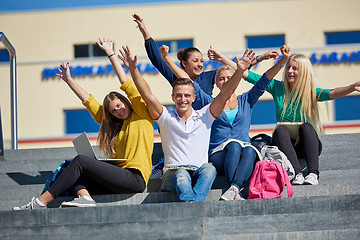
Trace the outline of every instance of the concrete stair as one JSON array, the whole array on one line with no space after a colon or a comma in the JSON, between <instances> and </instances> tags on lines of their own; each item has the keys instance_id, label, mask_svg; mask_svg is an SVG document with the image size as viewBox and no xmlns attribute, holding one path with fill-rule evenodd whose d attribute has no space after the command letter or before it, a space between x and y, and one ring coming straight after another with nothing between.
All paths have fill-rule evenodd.
<instances>
[{"instance_id":1,"label":"concrete stair","mask_svg":"<svg viewBox=\"0 0 360 240\"><path fill-rule=\"evenodd\" d=\"M131 239L360 239L360 162L358 158L360 154L360 134L322 135L323 151L320 157L320 178L318 186L294 186L294 198L287 198L287 193L280 199L251 200L226 202L218 200L223 191L228 188L224 177L218 176L205 203L182 203L178 201L175 193L159 192L160 179L151 179L147 189L143 193L131 194L97 195L93 196L98 204L96 208L81 208L59 209L60 202L72 199L72 197L59 197L49 205L49 210L11 211L11 207L25 204L34 196L38 196L43 189L45 180L52 177L53 172L63 160L73 158L76 154L73 148L60 148L17 150L5 150L5 158L0 160L0 239ZM162 156L161 147L156 145L153 157L154 164Z\"/></svg>"}]
</instances>

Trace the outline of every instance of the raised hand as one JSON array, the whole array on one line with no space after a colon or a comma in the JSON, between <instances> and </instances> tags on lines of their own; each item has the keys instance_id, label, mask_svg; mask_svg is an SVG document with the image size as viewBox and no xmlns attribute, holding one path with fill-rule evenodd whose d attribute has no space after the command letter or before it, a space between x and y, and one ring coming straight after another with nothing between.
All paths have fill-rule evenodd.
<instances>
[{"instance_id":1,"label":"raised hand","mask_svg":"<svg viewBox=\"0 0 360 240\"><path fill-rule=\"evenodd\" d=\"M214 50L210 48L207 53L209 59L214 61L218 61L221 62L223 58L223 55L215 50Z\"/></svg>"},{"instance_id":2,"label":"raised hand","mask_svg":"<svg viewBox=\"0 0 360 240\"><path fill-rule=\"evenodd\" d=\"M280 49L281 52L283 56L286 60L289 59L290 55L290 47L289 47L285 45L283 45Z\"/></svg>"},{"instance_id":3,"label":"raised hand","mask_svg":"<svg viewBox=\"0 0 360 240\"><path fill-rule=\"evenodd\" d=\"M143 21L143 20L138 14L134 14L131 16L135 19L132 19L137 23L139 28L143 27L144 26Z\"/></svg>"},{"instance_id":4,"label":"raised hand","mask_svg":"<svg viewBox=\"0 0 360 240\"><path fill-rule=\"evenodd\" d=\"M276 51L274 50L270 50L268 51L263 54L259 56L259 58L261 61L271 59L276 60L276 59L279 55L280 54Z\"/></svg>"},{"instance_id":5,"label":"raised hand","mask_svg":"<svg viewBox=\"0 0 360 240\"><path fill-rule=\"evenodd\" d=\"M131 71L136 69L137 65L137 58L136 54L135 57L132 57L131 52L128 46L124 47L123 45L122 48L124 50L119 49L120 55L117 56L123 61L123 62L126 67L127 68Z\"/></svg>"},{"instance_id":6,"label":"raised hand","mask_svg":"<svg viewBox=\"0 0 360 240\"><path fill-rule=\"evenodd\" d=\"M69 62L65 64L63 61L60 65L60 68L58 68L59 73L58 73L55 75L61 78L67 83L69 83L70 79L71 81L72 79L70 72Z\"/></svg>"},{"instance_id":7,"label":"raised hand","mask_svg":"<svg viewBox=\"0 0 360 240\"><path fill-rule=\"evenodd\" d=\"M168 56L169 48L168 46L164 45L163 44L160 48L161 56L163 59Z\"/></svg>"},{"instance_id":8,"label":"raised hand","mask_svg":"<svg viewBox=\"0 0 360 240\"><path fill-rule=\"evenodd\" d=\"M360 92L360 81L358 81L354 83L354 87L355 91Z\"/></svg>"},{"instance_id":9,"label":"raised hand","mask_svg":"<svg viewBox=\"0 0 360 240\"><path fill-rule=\"evenodd\" d=\"M146 40L150 38L151 37L149 33L146 28L144 21L138 14L133 14L132 16L134 21L137 23L137 29L138 27L143 36L144 40Z\"/></svg>"},{"instance_id":10,"label":"raised hand","mask_svg":"<svg viewBox=\"0 0 360 240\"><path fill-rule=\"evenodd\" d=\"M98 40L96 43L107 55L108 56L114 53L113 46L113 41L112 41L108 39L102 38L104 39L99 38L99 42Z\"/></svg>"},{"instance_id":11,"label":"raised hand","mask_svg":"<svg viewBox=\"0 0 360 240\"><path fill-rule=\"evenodd\" d=\"M252 50L246 49L241 60L240 61L236 55L235 59L236 57L236 62L237 68L244 71L248 69L253 61L255 57L255 52L251 49Z\"/></svg>"}]
</instances>

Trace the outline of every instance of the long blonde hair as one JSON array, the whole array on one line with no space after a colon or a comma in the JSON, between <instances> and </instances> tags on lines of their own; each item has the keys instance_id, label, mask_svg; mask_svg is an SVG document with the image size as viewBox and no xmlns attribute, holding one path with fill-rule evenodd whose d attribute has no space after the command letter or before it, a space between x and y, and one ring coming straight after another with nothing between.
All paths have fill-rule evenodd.
<instances>
[{"instance_id":1,"label":"long blonde hair","mask_svg":"<svg viewBox=\"0 0 360 240\"><path fill-rule=\"evenodd\" d=\"M123 124L123 120L115 117L111 114L109 110L109 103L113 100L118 99L128 106L131 112L133 111L132 106L128 99L119 93L117 92L111 92L103 99L103 108L101 124L100 130L98 136L98 143L101 151L107 156L111 158L115 158L116 156L115 141L120 131Z\"/></svg>"},{"instance_id":2,"label":"long blonde hair","mask_svg":"<svg viewBox=\"0 0 360 240\"><path fill-rule=\"evenodd\" d=\"M298 64L298 73L297 78L291 90L289 84L287 80L287 75L285 70L283 77L285 89L285 96L283 105L282 118L284 118L285 113L288 106L290 103L290 106L295 106L295 113L300 105L300 113L302 122L307 122L311 123L316 131L319 131L321 128L319 113L316 96L315 77L314 71L312 65L310 61L307 57L302 54L292 54L286 64L286 68L287 70L290 60L296 61ZM295 114L294 115L294 121L295 119Z\"/></svg>"}]
</instances>

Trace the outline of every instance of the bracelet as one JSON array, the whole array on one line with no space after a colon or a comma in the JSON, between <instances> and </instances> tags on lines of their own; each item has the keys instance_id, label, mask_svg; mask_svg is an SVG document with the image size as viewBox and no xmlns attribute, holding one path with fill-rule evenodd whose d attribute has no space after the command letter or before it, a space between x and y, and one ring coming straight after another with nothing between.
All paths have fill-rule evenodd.
<instances>
[{"instance_id":1,"label":"bracelet","mask_svg":"<svg viewBox=\"0 0 360 240\"><path fill-rule=\"evenodd\" d=\"M281 68L285 66L285 64L281 64L278 62L275 63L278 64Z\"/></svg>"},{"instance_id":2,"label":"bracelet","mask_svg":"<svg viewBox=\"0 0 360 240\"><path fill-rule=\"evenodd\" d=\"M108 58L109 58L115 55L115 53L113 53L109 55Z\"/></svg>"},{"instance_id":3,"label":"bracelet","mask_svg":"<svg viewBox=\"0 0 360 240\"><path fill-rule=\"evenodd\" d=\"M256 60L258 64L259 63L262 61L259 59L259 56L256 56Z\"/></svg>"}]
</instances>

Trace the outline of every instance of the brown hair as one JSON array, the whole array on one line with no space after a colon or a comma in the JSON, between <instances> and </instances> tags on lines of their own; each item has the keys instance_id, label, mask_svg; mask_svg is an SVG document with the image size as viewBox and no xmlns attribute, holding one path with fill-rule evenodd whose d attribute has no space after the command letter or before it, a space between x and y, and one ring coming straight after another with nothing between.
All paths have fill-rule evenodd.
<instances>
[{"instance_id":1,"label":"brown hair","mask_svg":"<svg viewBox=\"0 0 360 240\"><path fill-rule=\"evenodd\" d=\"M113 100L118 99L128 106L131 113L133 110L132 105L128 99L124 96L117 92L111 92L103 99L103 109L102 116L101 125L98 137L98 143L101 151L107 156L111 158L116 158L115 143L115 139L120 131L123 124L123 120L116 117L111 114L109 110L109 103Z\"/></svg>"},{"instance_id":2,"label":"brown hair","mask_svg":"<svg viewBox=\"0 0 360 240\"><path fill-rule=\"evenodd\" d=\"M194 90L195 93L195 88L192 80L188 78L178 78L180 79L176 79L172 84L174 90L175 86L180 85L191 85Z\"/></svg>"},{"instance_id":3,"label":"brown hair","mask_svg":"<svg viewBox=\"0 0 360 240\"><path fill-rule=\"evenodd\" d=\"M181 49L177 52L177 57L180 62L180 66L184 69L184 67L182 63L182 61L187 61L189 58L191 53L193 52L197 52L201 53L198 48L193 47L190 47Z\"/></svg>"}]
</instances>

